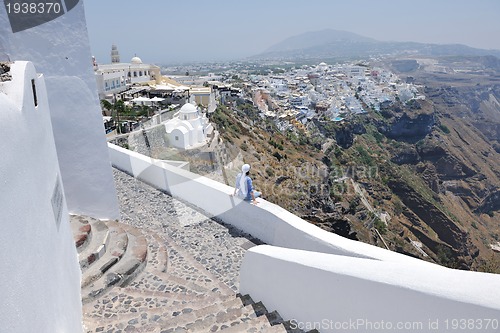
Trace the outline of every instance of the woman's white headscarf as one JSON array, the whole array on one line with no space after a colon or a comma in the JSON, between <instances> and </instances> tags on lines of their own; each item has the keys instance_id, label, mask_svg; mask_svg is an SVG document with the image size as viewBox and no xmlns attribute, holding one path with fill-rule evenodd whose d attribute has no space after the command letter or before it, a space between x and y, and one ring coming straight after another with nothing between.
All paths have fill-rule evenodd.
<instances>
[{"instance_id":1,"label":"woman's white headscarf","mask_svg":"<svg viewBox=\"0 0 500 333\"><path fill-rule=\"evenodd\" d=\"M250 165L248 164L244 164L242 167L242 173L239 182L239 187L243 198L244 198L248 195L248 191L246 178L246 174L250 169Z\"/></svg>"}]
</instances>

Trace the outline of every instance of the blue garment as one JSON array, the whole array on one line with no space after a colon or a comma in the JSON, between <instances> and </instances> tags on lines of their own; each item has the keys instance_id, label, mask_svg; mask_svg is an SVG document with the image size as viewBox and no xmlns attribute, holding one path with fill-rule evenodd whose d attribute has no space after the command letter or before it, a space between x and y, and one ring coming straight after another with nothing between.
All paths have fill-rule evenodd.
<instances>
[{"instance_id":1,"label":"blue garment","mask_svg":"<svg viewBox=\"0 0 500 333\"><path fill-rule=\"evenodd\" d=\"M251 193L254 190L252 185L252 181L250 177L245 175L247 193L242 193L243 191L244 190L240 188L240 180L242 176L242 173L239 173L236 178L235 188L237 189L237 195L246 201L251 201L252 199Z\"/></svg>"}]
</instances>

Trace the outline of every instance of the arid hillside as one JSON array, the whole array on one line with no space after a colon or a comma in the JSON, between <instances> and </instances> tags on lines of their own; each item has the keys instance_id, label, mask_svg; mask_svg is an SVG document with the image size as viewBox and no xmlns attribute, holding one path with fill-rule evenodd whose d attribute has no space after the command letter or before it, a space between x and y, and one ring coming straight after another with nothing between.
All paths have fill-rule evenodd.
<instances>
[{"instance_id":1,"label":"arid hillside","mask_svg":"<svg viewBox=\"0 0 500 333\"><path fill-rule=\"evenodd\" d=\"M500 83L496 67L470 73L431 73L421 67L406 74L419 85L427 97L426 101L415 101L405 104L397 103L379 112L371 111L367 114L348 119L341 123L334 123L320 117L304 126L297 123L292 130L282 131L269 119L262 119L252 105L241 100L219 108L212 118L221 134L227 151L233 152L224 161L233 160L233 168L224 168L225 177L229 185L236 174L238 161L252 164L252 177L257 188L263 192L266 199L282 206L325 229L347 237L389 248L396 251L456 268L499 272L500 255L491 249L500 239Z\"/></svg>"}]
</instances>

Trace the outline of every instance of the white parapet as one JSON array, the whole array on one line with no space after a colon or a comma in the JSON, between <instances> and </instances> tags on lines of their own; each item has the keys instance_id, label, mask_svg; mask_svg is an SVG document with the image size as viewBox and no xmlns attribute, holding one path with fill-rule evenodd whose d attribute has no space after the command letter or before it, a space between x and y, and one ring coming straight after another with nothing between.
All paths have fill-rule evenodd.
<instances>
[{"instance_id":1,"label":"white parapet","mask_svg":"<svg viewBox=\"0 0 500 333\"><path fill-rule=\"evenodd\" d=\"M203 210L210 216L216 217L228 224L248 233L268 244L282 247L364 258L398 262L413 262L417 265L434 265L427 262L360 242L350 240L335 234L326 231L308 222L275 204L259 198L257 206L232 196L234 188L191 172L167 164L163 162L109 143L108 145L111 162L117 168L155 187L192 204Z\"/></svg>"},{"instance_id":2,"label":"white parapet","mask_svg":"<svg viewBox=\"0 0 500 333\"><path fill-rule=\"evenodd\" d=\"M460 330L470 332L498 332L500 328L500 300L494 291L500 290L500 275L448 269L433 265L421 266L408 263L374 260L281 248L265 245L252 248L245 255L240 274L240 292L262 301L269 310L277 310L284 319L291 321L293 328L308 330L316 328L321 332L450 332Z\"/></svg>"},{"instance_id":3,"label":"white parapet","mask_svg":"<svg viewBox=\"0 0 500 333\"><path fill-rule=\"evenodd\" d=\"M43 76L37 73L32 63L18 61L9 65L11 79L0 83L0 171L2 188L0 192L1 231L0 236L0 297L2 304L0 319L2 332L81 332L82 310L81 306L80 285L81 276L76 249L69 223L69 217L52 129L48 100Z\"/></svg>"}]
</instances>

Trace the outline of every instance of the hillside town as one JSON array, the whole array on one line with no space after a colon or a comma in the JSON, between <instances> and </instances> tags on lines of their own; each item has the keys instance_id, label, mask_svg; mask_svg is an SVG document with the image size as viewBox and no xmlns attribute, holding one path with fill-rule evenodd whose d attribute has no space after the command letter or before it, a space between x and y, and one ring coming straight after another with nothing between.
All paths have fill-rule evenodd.
<instances>
[{"instance_id":1,"label":"hillside town","mask_svg":"<svg viewBox=\"0 0 500 333\"><path fill-rule=\"evenodd\" d=\"M94 67L100 99L114 103L119 100L125 101L125 105L136 108L147 108L152 111L142 121L147 121L151 116L163 114L167 111L178 110L186 103L191 102L200 109L210 113L214 111L217 103L229 104L239 98L249 101L260 111L261 116L273 119L277 126L284 131L294 126L301 128L309 121L314 118L338 122L347 121L351 115L364 114L370 110L378 112L391 107L395 102L409 103L413 100L425 99L410 78L402 79L387 69L372 66L366 62L353 62L332 64L304 65L287 69L278 67L265 70L256 70L255 65L247 64L217 65L218 73L203 73L208 69L198 66L191 68L161 68L155 65L145 64L136 56L128 63L121 63L117 47L113 44L111 54L111 64L100 65L94 60ZM118 119L113 119L111 112L105 112L104 122L108 133ZM140 123L127 121L121 133L138 128Z\"/></svg>"},{"instance_id":2,"label":"hillside town","mask_svg":"<svg viewBox=\"0 0 500 333\"><path fill-rule=\"evenodd\" d=\"M406 103L413 99L425 99L418 91L416 86L400 79L397 75L378 67L373 68L367 63L352 63L329 65L323 62L315 66L304 66L287 71L280 75L246 75L241 77L245 87L250 87L254 104L259 108L263 115L277 119L282 128L287 128L287 120L296 120L304 124L309 120L315 117L320 117L337 122L346 119L349 115L366 113L368 108L375 111L387 108L397 101Z\"/></svg>"}]
</instances>

